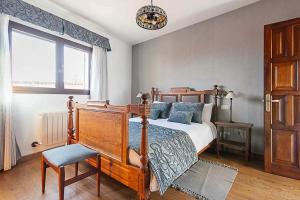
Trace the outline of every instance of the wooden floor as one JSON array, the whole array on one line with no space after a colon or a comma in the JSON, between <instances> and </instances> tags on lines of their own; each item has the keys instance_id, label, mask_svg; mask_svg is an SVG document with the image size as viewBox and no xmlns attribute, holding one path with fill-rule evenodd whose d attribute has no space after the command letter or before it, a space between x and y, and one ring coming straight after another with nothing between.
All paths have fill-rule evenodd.
<instances>
[{"instance_id":1,"label":"wooden floor","mask_svg":"<svg viewBox=\"0 0 300 200\"><path fill-rule=\"evenodd\" d=\"M250 163L247 167L244 161L234 156L226 155L222 158L216 159L214 154L207 153L201 156L206 159L212 160L228 164L239 169L238 175L228 196L228 200L300 200L300 181L269 174L262 172L262 162ZM46 192L43 196L41 193L40 176L40 165L38 157L24 162L17 165L13 170L6 172L0 172L0 200L54 200L58 198L57 183L57 176L51 169L47 170ZM95 179L91 177L66 187L65 192L65 200L94 200L98 199L107 200L126 200L137 199L136 193L107 176L103 176L101 184L101 198L97 198L96 194ZM157 200L159 199L172 200L194 199L186 195L170 188L162 198L157 192L150 195L152 200ZM67 176L73 175L73 167L67 167Z\"/></svg>"}]
</instances>

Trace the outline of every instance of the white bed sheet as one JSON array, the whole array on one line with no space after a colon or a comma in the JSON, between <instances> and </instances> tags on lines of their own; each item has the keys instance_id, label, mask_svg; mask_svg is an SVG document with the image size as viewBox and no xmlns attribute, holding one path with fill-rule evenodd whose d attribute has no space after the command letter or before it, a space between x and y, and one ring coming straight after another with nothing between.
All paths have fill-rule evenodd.
<instances>
[{"instance_id":1,"label":"white bed sheet","mask_svg":"<svg viewBox=\"0 0 300 200\"><path fill-rule=\"evenodd\" d=\"M190 136L196 148L197 152L201 151L204 147L205 147L212 141L216 138L217 134L216 128L214 124L211 122L201 124L197 123L193 123L193 122L189 125L178 123L172 122L168 122L167 119L160 119L154 120L148 119L149 123L152 124L168 128L170 128L184 131L185 132ZM140 122L142 118L136 117L138 118L131 118L130 121L136 122Z\"/></svg>"},{"instance_id":2,"label":"white bed sheet","mask_svg":"<svg viewBox=\"0 0 300 200\"><path fill-rule=\"evenodd\" d=\"M210 143L215 139L217 135L217 131L215 125L211 122L201 124L197 123L192 123L189 125L178 123L172 122L168 122L167 119L158 119L156 120L148 119L149 123L152 124L168 128L170 128L184 131L185 132L190 136L196 148L197 152L199 152L202 150ZM140 159L140 155L135 152L135 151L130 149L129 152L129 163L136 166L140 167L141 165ZM158 190L158 186L157 181L154 175L151 175L150 190L153 192ZM128 121L138 122L142 121L141 120L141 118L137 117L138 118L132 118Z\"/></svg>"}]
</instances>

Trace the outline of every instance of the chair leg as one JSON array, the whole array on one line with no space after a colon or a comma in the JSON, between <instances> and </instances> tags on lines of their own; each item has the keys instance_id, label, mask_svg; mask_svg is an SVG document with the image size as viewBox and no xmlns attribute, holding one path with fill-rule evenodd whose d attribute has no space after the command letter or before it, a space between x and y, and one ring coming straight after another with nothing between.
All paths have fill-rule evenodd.
<instances>
[{"instance_id":1,"label":"chair leg","mask_svg":"<svg viewBox=\"0 0 300 200\"><path fill-rule=\"evenodd\" d=\"M77 163L79 162L75 163L75 176L78 176L78 169L79 163Z\"/></svg>"},{"instance_id":2,"label":"chair leg","mask_svg":"<svg viewBox=\"0 0 300 200\"><path fill-rule=\"evenodd\" d=\"M44 160L44 158L42 155L41 160L41 174L42 188L42 193L46 192L45 191L46 174L46 170L47 166Z\"/></svg>"},{"instance_id":3,"label":"chair leg","mask_svg":"<svg viewBox=\"0 0 300 200\"><path fill-rule=\"evenodd\" d=\"M59 200L64 200L64 195L65 179L65 169L64 167L60 167L58 171L58 177L59 193Z\"/></svg>"},{"instance_id":4,"label":"chair leg","mask_svg":"<svg viewBox=\"0 0 300 200\"><path fill-rule=\"evenodd\" d=\"M100 182L101 168L101 157L99 153L97 156L97 175L96 173L97 179L97 195L99 198L100 194Z\"/></svg>"}]
</instances>

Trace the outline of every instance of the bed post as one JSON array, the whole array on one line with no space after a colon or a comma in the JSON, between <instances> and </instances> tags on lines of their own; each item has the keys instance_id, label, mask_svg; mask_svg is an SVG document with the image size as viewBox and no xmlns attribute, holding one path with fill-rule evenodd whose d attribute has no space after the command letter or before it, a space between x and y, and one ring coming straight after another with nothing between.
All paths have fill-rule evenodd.
<instances>
[{"instance_id":1,"label":"bed post","mask_svg":"<svg viewBox=\"0 0 300 200\"><path fill-rule=\"evenodd\" d=\"M155 98L155 88L153 86L151 89L151 94L152 102L154 102Z\"/></svg>"},{"instance_id":2,"label":"bed post","mask_svg":"<svg viewBox=\"0 0 300 200\"><path fill-rule=\"evenodd\" d=\"M156 88L152 87L151 90L152 103L154 101L158 101L158 95L159 91L158 93L158 88Z\"/></svg>"},{"instance_id":3,"label":"bed post","mask_svg":"<svg viewBox=\"0 0 300 200\"><path fill-rule=\"evenodd\" d=\"M218 119L218 96L219 94L218 89L218 85L214 85L214 106L215 104L214 111L214 121L215 123Z\"/></svg>"},{"instance_id":4,"label":"bed post","mask_svg":"<svg viewBox=\"0 0 300 200\"><path fill-rule=\"evenodd\" d=\"M141 98L142 100L142 107L143 111L141 115L142 120L141 122L142 126L141 139L140 153L141 157L140 156L141 165L140 170L141 168L141 174L140 178L139 183L141 190L139 190L139 199L142 200L148 200L150 197L150 187L149 189L150 181L150 176L148 164L148 129L147 131L148 125L148 121L147 119L149 112L148 102L149 94L143 94Z\"/></svg>"},{"instance_id":5,"label":"bed post","mask_svg":"<svg viewBox=\"0 0 300 200\"><path fill-rule=\"evenodd\" d=\"M73 96L69 96L68 99L69 99L67 103L68 111L68 131L67 129L68 135L67 144L72 144L72 143L74 139L74 132L73 115L73 111L74 107L73 104L74 106L73 98L74 98Z\"/></svg>"}]
</instances>

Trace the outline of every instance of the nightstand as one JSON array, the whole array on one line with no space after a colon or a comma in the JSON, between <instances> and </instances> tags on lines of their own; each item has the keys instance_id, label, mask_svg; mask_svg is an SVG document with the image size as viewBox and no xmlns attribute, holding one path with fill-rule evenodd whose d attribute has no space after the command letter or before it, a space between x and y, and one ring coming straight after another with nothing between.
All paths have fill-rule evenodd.
<instances>
[{"instance_id":1,"label":"nightstand","mask_svg":"<svg viewBox=\"0 0 300 200\"><path fill-rule=\"evenodd\" d=\"M226 147L240 150L245 152L245 158L248 162L250 157L251 151L251 130L254 124L235 122L215 122L217 129L218 134L217 135L217 155L219 158L219 152L221 147ZM224 129L227 128L233 130L235 129L244 130L245 137L245 141L241 142L232 141L230 140L226 140L224 136ZM229 130L229 135L233 133Z\"/></svg>"}]
</instances>

